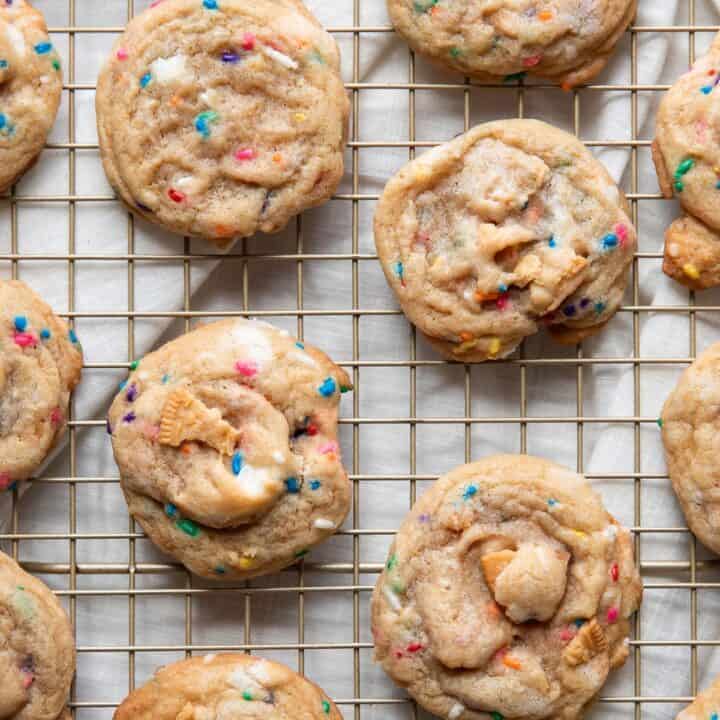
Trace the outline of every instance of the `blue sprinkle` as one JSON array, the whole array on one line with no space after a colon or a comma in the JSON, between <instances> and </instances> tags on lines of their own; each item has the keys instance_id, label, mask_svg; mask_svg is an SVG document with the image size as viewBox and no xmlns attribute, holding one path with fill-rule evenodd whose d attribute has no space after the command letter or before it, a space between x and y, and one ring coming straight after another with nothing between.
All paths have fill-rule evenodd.
<instances>
[{"instance_id":1,"label":"blue sprinkle","mask_svg":"<svg viewBox=\"0 0 720 720\"><path fill-rule=\"evenodd\" d=\"M477 486L473 485L469 485L463 492L463 499L468 500L476 494L478 490Z\"/></svg>"},{"instance_id":2,"label":"blue sprinkle","mask_svg":"<svg viewBox=\"0 0 720 720\"><path fill-rule=\"evenodd\" d=\"M604 236L601 241L601 245L603 250L609 250L614 248L618 246L619 241L617 235L611 233Z\"/></svg>"},{"instance_id":3,"label":"blue sprinkle","mask_svg":"<svg viewBox=\"0 0 720 720\"><path fill-rule=\"evenodd\" d=\"M500 284L498 288L498 291L502 294L506 293L508 291L508 287L504 284Z\"/></svg>"},{"instance_id":4,"label":"blue sprinkle","mask_svg":"<svg viewBox=\"0 0 720 720\"><path fill-rule=\"evenodd\" d=\"M300 489L300 483L296 477L291 477L285 480L286 489L288 493L295 494L299 493Z\"/></svg>"},{"instance_id":5,"label":"blue sprinkle","mask_svg":"<svg viewBox=\"0 0 720 720\"><path fill-rule=\"evenodd\" d=\"M152 78L152 76L150 72L147 73L141 77L140 82L140 87L144 89L151 82Z\"/></svg>"},{"instance_id":6,"label":"blue sprinkle","mask_svg":"<svg viewBox=\"0 0 720 720\"><path fill-rule=\"evenodd\" d=\"M320 387L318 388L318 392L324 397L330 397L335 393L336 389L336 383L333 377L327 377L324 381Z\"/></svg>"},{"instance_id":7,"label":"blue sprinkle","mask_svg":"<svg viewBox=\"0 0 720 720\"><path fill-rule=\"evenodd\" d=\"M550 498L549 500L548 498L547 504L551 507L555 507L558 503L556 499L552 498Z\"/></svg>"},{"instance_id":8,"label":"blue sprinkle","mask_svg":"<svg viewBox=\"0 0 720 720\"><path fill-rule=\"evenodd\" d=\"M241 452L238 451L233 454L231 464L233 473L236 475L239 475L242 469L243 465L243 456Z\"/></svg>"},{"instance_id":9,"label":"blue sprinkle","mask_svg":"<svg viewBox=\"0 0 720 720\"><path fill-rule=\"evenodd\" d=\"M14 319L14 323L15 329L19 332L24 332L27 328L27 318L24 316L16 316Z\"/></svg>"},{"instance_id":10,"label":"blue sprinkle","mask_svg":"<svg viewBox=\"0 0 720 720\"><path fill-rule=\"evenodd\" d=\"M8 61L3 59L4 60L0 60L0 69L6 69L8 66Z\"/></svg>"},{"instance_id":11,"label":"blue sprinkle","mask_svg":"<svg viewBox=\"0 0 720 720\"><path fill-rule=\"evenodd\" d=\"M168 374L164 374L162 377L162 381L161 379L162 384L167 384L170 379L170 375Z\"/></svg>"},{"instance_id":12,"label":"blue sprinkle","mask_svg":"<svg viewBox=\"0 0 720 720\"><path fill-rule=\"evenodd\" d=\"M321 482L318 480L311 480L309 484L311 490L315 491L319 489L321 486Z\"/></svg>"},{"instance_id":13,"label":"blue sprinkle","mask_svg":"<svg viewBox=\"0 0 720 720\"><path fill-rule=\"evenodd\" d=\"M601 301L597 301L594 306L596 314L600 315L603 313L606 308L606 304Z\"/></svg>"},{"instance_id":14,"label":"blue sprinkle","mask_svg":"<svg viewBox=\"0 0 720 720\"><path fill-rule=\"evenodd\" d=\"M393 264L393 270L398 277L401 281L403 280L404 268L402 261L398 261Z\"/></svg>"},{"instance_id":15,"label":"blue sprinkle","mask_svg":"<svg viewBox=\"0 0 720 720\"><path fill-rule=\"evenodd\" d=\"M302 342L298 341L297 343L296 341L296 347L298 347L300 349L304 350L305 348L304 344Z\"/></svg>"},{"instance_id":16,"label":"blue sprinkle","mask_svg":"<svg viewBox=\"0 0 720 720\"><path fill-rule=\"evenodd\" d=\"M68 336L70 340L73 344L78 344L79 341L75 331L73 330L75 329L70 329L68 335Z\"/></svg>"},{"instance_id":17,"label":"blue sprinkle","mask_svg":"<svg viewBox=\"0 0 720 720\"><path fill-rule=\"evenodd\" d=\"M7 118L5 114L1 113L0 114L0 129L4 129L7 125Z\"/></svg>"},{"instance_id":18,"label":"blue sprinkle","mask_svg":"<svg viewBox=\"0 0 720 720\"><path fill-rule=\"evenodd\" d=\"M209 138L211 134L210 123L216 122L219 117L218 113L213 111L204 111L197 116L195 120L195 127L197 132L201 134L203 138Z\"/></svg>"},{"instance_id":19,"label":"blue sprinkle","mask_svg":"<svg viewBox=\"0 0 720 720\"><path fill-rule=\"evenodd\" d=\"M720 190L720 179L716 184L715 188Z\"/></svg>"},{"instance_id":20,"label":"blue sprinkle","mask_svg":"<svg viewBox=\"0 0 720 720\"><path fill-rule=\"evenodd\" d=\"M51 337L51 332L49 329L45 328L43 329L42 329L40 333L40 337L44 340L49 340Z\"/></svg>"},{"instance_id":21,"label":"blue sprinkle","mask_svg":"<svg viewBox=\"0 0 720 720\"><path fill-rule=\"evenodd\" d=\"M718 720L718 713L712 713L710 717L710 720Z\"/></svg>"},{"instance_id":22,"label":"blue sprinkle","mask_svg":"<svg viewBox=\"0 0 720 720\"><path fill-rule=\"evenodd\" d=\"M239 56L236 52L226 51L222 53L222 61L225 63L233 64L238 62Z\"/></svg>"},{"instance_id":23,"label":"blue sprinkle","mask_svg":"<svg viewBox=\"0 0 720 720\"><path fill-rule=\"evenodd\" d=\"M700 88L701 92L706 95L710 94L713 90L713 86L704 86Z\"/></svg>"},{"instance_id":24,"label":"blue sprinkle","mask_svg":"<svg viewBox=\"0 0 720 720\"><path fill-rule=\"evenodd\" d=\"M119 390L122 391L124 390L127 385L128 380L123 380L119 385Z\"/></svg>"},{"instance_id":25,"label":"blue sprinkle","mask_svg":"<svg viewBox=\"0 0 720 720\"><path fill-rule=\"evenodd\" d=\"M206 9L211 10L217 10L218 8L218 4L217 0L203 0L203 5Z\"/></svg>"},{"instance_id":26,"label":"blue sprinkle","mask_svg":"<svg viewBox=\"0 0 720 720\"><path fill-rule=\"evenodd\" d=\"M557 247L557 240L556 240L554 235L551 235L550 239L549 237L548 243L549 247L553 249Z\"/></svg>"},{"instance_id":27,"label":"blue sprinkle","mask_svg":"<svg viewBox=\"0 0 720 720\"><path fill-rule=\"evenodd\" d=\"M574 305L568 305L570 306L566 306L563 310L564 314L568 317L573 317L576 313L576 309Z\"/></svg>"},{"instance_id":28,"label":"blue sprinkle","mask_svg":"<svg viewBox=\"0 0 720 720\"><path fill-rule=\"evenodd\" d=\"M214 572L219 575L223 575L227 572L223 566L219 566L215 567Z\"/></svg>"},{"instance_id":29,"label":"blue sprinkle","mask_svg":"<svg viewBox=\"0 0 720 720\"><path fill-rule=\"evenodd\" d=\"M574 625L578 628L581 628L585 623L586 625L586 620L582 619L578 619L574 621Z\"/></svg>"},{"instance_id":30,"label":"blue sprinkle","mask_svg":"<svg viewBox=\"0 0 720 720\"><path fill-rule=\"evenodd\" d=\"M177 516L177 507L171 503L167 503L164 508L166 516L173 519Z\"/></svg>"},{"instance_id":31,"label":"blue sprinkle","mask_svg":"<svg viewBox=\"0 0 720 720\"><path fill-rule=\"evenodd\" d=\"M49 53L53 47L50 42L43 42L33 46L37 54L41 55Z\"/></svg>"}]
</instances>

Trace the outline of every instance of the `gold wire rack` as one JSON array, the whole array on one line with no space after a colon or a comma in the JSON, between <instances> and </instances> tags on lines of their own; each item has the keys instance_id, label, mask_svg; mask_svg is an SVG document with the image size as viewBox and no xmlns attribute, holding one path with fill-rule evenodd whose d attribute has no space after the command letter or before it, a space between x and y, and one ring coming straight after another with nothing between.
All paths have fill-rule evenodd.
<instances>
[{"instance_id":1,"label":"gold wire rack","mask_svg":"<svg viewBox=\"0 0 720 720\"><path fill-rule=\"evenodd\" d=\"M135 221L127 217L127 250L125 254L79 253L76 246L77 213L82 204L113 202L113 196L78 192L78 152L97 151L97 144L77 142L76 93L95 90L92 84L77 82L77 37L84 33L117 35L123 26L84 27L76 22L80 0L57 0L67 4L68 25L50 27L52 36L67 38L64 91L68 102L69 124L67 141L48 143L48 148L66 153L69 185L67 193L23 195L15 190L0 202L0 213L10 221L10 253L0 253L0 269L9 266L13 277L21 276L19 264L30 261L61 261L67 264L69 323L84 319L119 319L127 322L127 358L101 363L86 357L85 372L127 369L135 356L135 323L147 319L179 319L187 331L194 320L233 315L294 318L300 338L307 318L347 317L352 324L352 357L339 360L351 372L356 390L341 422L353 449L345 455L353 487L353 508L341 534L349 541L351 562L313 562L309 560L269 580L222 587L205 586L171 563L138 561L136 549L143 536L130 518L127 532L78 532L78 489L88 485L117 483L117 477L97 477L79 473L78 434L85 429L105 426L102 418L70 417L66 474L36 478L39 484L60 484L69 491L67 532L21 532L18 489L13 491L11 521L0 542L7 543L15 559L23 560L22 543L49 540L67 543L68 562L24 562L29 572L64 576L67 589L58 592L66 601L77 631L77 604L83 596L126 598L128 627L126 644L79 644L78 653L119 653L126 657L128 691L148 678L136 676L136 661L139 653L170 651L187 655L225 650L259 653L280 650L296 652L298 671L303 672L308 651L343 650L351 660L341 670L352 677L352 696L335 698L346 718L381 718L400 709L399 717L420 717L424 714L408 699L385 684L381 693L367 694L360 679L371 659L371 644L363 610L382 562L368 560L361 544L366 537L384 537L388 542L395 528L365 527L360 517L364 490L378 482L406 483L411 504L419 484L436 478L418 471L418 430L425 425L452 425L463 432L465 461L473 457L473 428L497 424L518 431L518 451L528 450L528 428L536 424L575 425L578 471L583 471L583 433L590 423L625 424L634 434L633 471L620 474L588 475L593 480L621 480L634 483L634 532L646 590L681 590L689 593L689 637L677 641L642 637L640 615L636 621L630 661L623 672L632 674L632 693L600 697L618 716L640 718L649 703L687 703L692 696L649 696L643 693L642 656L644 648L686 648L689 652L692 695L698 688L698 649L720 643L698 638L698 591L720 588L720 582L700 582L697 574L710 563L698 559L696 542L688 536L689 560L642 562L640 540L643 534L689 535L685 527L650 527L642 523L641 499L643 482L668 480L664 474L642 471L640 430L657 419L641 415L640 388L642 369L656 364L684 366L697 354L696 314L717 311L715 304L698 305L692 292L685 303L655 306L641 304L638 265L644 258L659 262L660 252L638 252L634 260L630 300L621 310L632 318L632 353L626 357L585 357L581 346L570 356L526 358L524 353L499 363L518 369L518 414L487 418L472 408L472 368L463 366L463 410L452 417L424 417L418 411L418 371L443 364L439 359L420 359L414 329L404 359L372 359L361 352L361 319L401 314L395 307L365 307L361 304L362 262L376 260L374 253L361 251L361 206L378 200L375 194L361 193L361 153L403 147L411 159L417 150L440 142L416 139L416 102L418 91L439 90L463 94L463 127L470 128L474 85L469 82L418 82L415 56L408 51L407 79L384 82L361 82L361 54L363 39L394 32L389 25L362 25L362 4L381 0L347 0L348 24L328 29L345 43L344 66L351 65L351 80L346 84L352 100L352 126L348 149L351 189L337 194L333 201L351 204L352 226L349 252L307 253L302 217L295 224L295 252L285 253L251 253L242 241L223 260L239 264L243 284L241 309L194 310L191 283L193 265L218 256L191 251L191 243L185 239L182 252L159 254L136 252ZM642 33L682 33L688 35L689 61L694 60L696 33L717 33L718 26L696 24L696 0L683 0L687 23L671 26L632 26L629 31L631 66L629 82L618 85L595 83L572 92L573 126L579 136L581 99L587 92L620 91L630 94L631 137L587 140L588 147L626 147L630 153L628 200L637 226L639 201L660 200L660 193L639 192L639 152L651 143L639 137L638 94L661 93L668 85L639 83L638 38ZM622 417L595 416L584 412L583 371L590 366L621 365L633 368L633 413ZM78 311L77 267L84 261L127 263L127 311ZM26 255L20 252L18 208L27 204L60 204L67 208L68 238L67 252ZM183 309L164 312L136 310L135 264L155 260L176 264L183 270ZM361 431L365 426L406 425L409 444L408 472L384 475L361 472ZM528 414L528 374L535 366L560 366L576 383L576 414L560 417ZM360 139L361 101L367 91L400 91L407 94L407 140ZM143 596L181 597L184 603L184 642L168 644L141 644L136 639L137 606ZM194 605L209 596L232 593L241 607L242 642L223 644L194 642ZM408 408L405 417L368 417L361 409L365 370L406 369L409 385ZM343 309L307 309L304 300L305 264L344 261L351 265L350 306ZM668 358L641 357L640 322L649 312L678 313L689 318L688 356ZM314 593L338 593L350 599L346 621L352 628L351 640L343 642L306 642L306 602ZM247 282L260 264L265 270L281 263L294 263L297 287L295 307L254 308L250 300ZM274 643L253 640L253 610L270 593L285 593L297 598L297 632ZM78 542L90 539L124 540L128 545L128 563L78 561ZM104 697L101 687L87 695L74 688L70 704L74 717L90 720L111 717L117 702ZM86 590L78 580L85 575L121 576L124 587ZM528 95L550 87L542 83L503 88L516 97L516 115L523 117ZM157 575L179 580L162 587L138 587L139 577ZM105 6L127 7L128 19L137 11L132 0L106 0ZM654 582L655 573L674 579Z\"/></svg>"}]
</instances>

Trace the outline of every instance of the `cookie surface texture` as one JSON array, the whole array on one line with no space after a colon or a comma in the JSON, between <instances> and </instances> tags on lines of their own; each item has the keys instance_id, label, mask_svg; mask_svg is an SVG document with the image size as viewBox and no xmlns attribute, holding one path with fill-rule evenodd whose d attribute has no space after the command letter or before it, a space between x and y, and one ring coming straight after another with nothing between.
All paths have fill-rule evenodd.
<instances>
[{"instance_id":1,"label":"cookie surface texture","mask_svg":"<svg viewBox=\"0 0 720 720\"><path fill-rule=\"evenodd\" d=\"M640 604L641 583L634 559L630 534L615 522L584 478L556 464L535 457L503 455L460 467L438 480L417 502L400 528L372 597L372 625L376 659L392 679L433 715L451 720L484 720L489 717L528 720L580 718L604 684L610 670L623 664L628 655L629 620Z\"/></svg>"},{"instance_id":2,"label":"cookie surface texture","mask_svg":"<svg viewBox=\"0 0 720 720\"><path fill-rule=\"evenodd\" d=\"M626 201L605 169L575 137L542 122L531 120L509 120L481 125L409 163L390 180L380 200L375 217L375 240L382 268L407 317L446 358L473 363L507 355L544 324L559 342L574 343L600 330L620 307L636 243L636 234L628 215Z\"/></svg>"},{"instance_id":3,"label":"cookie surface texture","mask_svg":"<svg viewBox=\"0 0 720 720\"><path fill-rule=\"evenodd\" d=\"M271 572L295 562L312 547L334 533L349 511L350 488L337 441L338 410L341 394L352 388L346 373L321 352L269 324L239 319L205 325L171 342L142 359L112 404L107 421L123 489L130 511L153 541L199 575L216 578L244 578Z\"/></svg>"},{"instance_id":4,"label":"cookie surface texture","mask_svg":"<svg viewBox=\"0 0 720 720\"><path fill-rule=\"evenodd\" d=\"M249 655L218 654L189 659L161 668L147 684L135 691L123 702L114 715L114 720L235 720L260 718L271 720L342 720L342 716L334 704L321 689L282 664Z\"/></svg>"},{"instance_id":5,"label":"cookie surface texture","mask_svg":"<svg viewBox=\"0 0 720 720\"><path fill-rule=\"evenodd\" d=\"M41 13L24 0L4 0L0 6L0 192L4 192L32 165L43 148L58 111L62 90L62 72L60 59L48 35L46 23Z\"/></svg>"},{"instance_id":6,"label":"cookie surface texture","mask_svg":"<svg viewBox=\"0 0 720 720\"><path fill-rule=\"evenodd\" d=\"M712 720L720 714L720 677L718 677L711 686L701 693L698 694L694 702L676 716L676 720Z\"/></svg>"},{"instance_id":7,"label":"cookie surface texture","mask_svg":"<svg viewBox=\"0 0 720 720\"><path fill-rule=\"evenodd\" d=\"M716 462L718 429L720 425L715 409L720 401L720 343L716 343L703 352L681 376L676 386L665 402L661 415L662 435L669 476L690 528L702 543L715 552L720 554L720 494L717 487L720 482L720 468Z\"/></svg>"},{"instance_id":8,"label":"cookie surface texture","mask_svg":"<svg viewBox=\"0 0 720 720\"><path fill-rule=\"evenodd\" d=\"M55 596L42 582L22 570L11 558L0 552L0 689L0 720L65 720L66 705L75 668L75 649L72 631L68 617Z\"/></svg>"},{"instance_id":9,"label":"cookie surface texture","mask_svg":"<svg viewBox=\"0 0 720 720\"><path fill-rule=\"evenodd\" d=\"M720 33L708 53L697 61L691 70L680 78L664 96L657 117L653 156L661 189L666 198L677 197L686 215L673 222L666 233L663 272L683 284L695 290L720 285Z\"/></svg>"},{"instance_id":10,"label":"cookie surface texture","mask_svg":"<svg viewBox=\"0 0 720 720\"><path fill-rule=\"evenodd\" d=\"M0 492L11 488L16 481L27 479L37 470L66 429L70 395L80 378L83 359L81 347L75 334L34 291L20 281L0 281Z\"/></svg>"},{"instance_id":11,"label":"cookie surface texture","mask_svg":"<svg viewBox=\"0 0 720 720\"><path fill-rule=\"evenodd\" d=\"M110 183L131 209L177 233L208 238L223 246L233 238L280 231L294 215L329 200L342 178L349 103L340 75L340 57L336 43L299 0L165 0L135 17L115 45L99 77L96 103L102 160Z\"/></svg>"},{"instance_id":12,"label":"cookie surface texture","mask_svg":"<svg viewBox=\"0 0 720 720\"><path fill-rule=\"evenodd\" d=\"M591 80L605 67L622 35L630 24L636 12L637 0L556 0L551 3L525 0L388 0L388 9L394 26L416 52L427 56L437 63L482 81L493 82L529 74L547 78L568 88Z\"/></svg>"}]
</instances>

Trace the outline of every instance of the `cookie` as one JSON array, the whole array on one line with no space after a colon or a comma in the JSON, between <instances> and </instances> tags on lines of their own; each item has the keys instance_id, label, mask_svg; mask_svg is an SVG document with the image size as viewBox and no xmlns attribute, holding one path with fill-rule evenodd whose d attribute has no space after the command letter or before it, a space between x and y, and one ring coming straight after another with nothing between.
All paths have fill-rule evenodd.
<instances>
[{"instance_id":1,"label":"cookie","mask_svg":"<svg viewBox=\"0 0 720 720\"><path fill-rule=\"evenodd\" d=\"M544 324L558 342L575 343L601 329L620 307L636 243L636 234L628 215L627 203L605 169L574 136L534 120L508 120L481 125L409 163L386 185L375 215L375 241L383 270L407 317L446 358L472 363L506 356Z\"/></svg>"},{"instance_id":2,"label":"cookie","mask_svg":"<svg viewBox=\"0 0 720 720\"><path fill-rule=\"evenodd\" d=\"M27 479L37 470L66 429L70 395L80 379L83 357L77 337L40 297L21 281L0 281L0 492L11 488L16 481Z\"/></svg>"},{"instance_id":3,"label":"cookie","mask_svg":"<svg viewBox=\"0 0 720 720\"><path fill-rule=\"evenodd\" d=\"M372 597L372 625L376 659L392 679L433 715L451 720L579 718L601 689L610 670L623 664L628 655L629 619L639 606L642 585L634 562L631 535L615 522L584 478L556 464L535 457L503 455L460 467L438 480L416 503L398 532Z\"/></svg>"},{"instance_id":4,"label":"cookie","mask_svg":"<svg viewBox=\"0 0 720 720\"><path fill-rule=\"evenodd\" d=\"M209 238L224 246L233 238L280 231L292 217L329 199L341 180L350 104L340 76L340 56L336 43L299 0L163 0L131 20L99 76L96 106L101 156L111 185L133 211L180 234Z\"/></svg>"},{"instance_id":5,"label":"cookie","mask_svg":"<svg viewBox=\"0 0 720 720\"><path fill-rule=\"evenodd\" d=\"M42 582L25 572L10 558L0 551L0 718L8 720L65 720L66 705L75 669L75 650L73 634L68 617L55 596Z\"/></svg>"},{"instance_id":6,"label":"cookie","mask_svg":"<svg viewBox=\"0 0 720 720\"><path fill-rule=\"evenodd\" d=\"M322 352L265 323L236 319L208 324L169 343L142 360L112 404L107 422L129 510L155 544L200 576L237 579L268 573L292 564L340 527L349 509L350 489L337 440L339 396L352 388L347 375Z\"/></svg>"},{"instance_id":7,"label":"cookie","mask_svg":"<svg viewBox=\"0 0 720 720\"><path fill-rule=\"evenodd\" d=\"M698 695L694 702L676 716L676 720L715 720L720 714L720 677L718 677L710 687Z\"/></svg>"},{"instance_id":8,"label":"cookie","mask_svg":"<svg viewBox=\"0 0 720 720\"><path fill-rule=\"evenodd\" d=\"M720 284L720 33L706 56L698 60L690 71L681 77L663 97L656 120L656 136L652 147L654 160L662 193L667 198L677 197L686 215L673 223L666 233L663 271L669 276L692 289L702 289Z\"/></svg>"},{"instance_id":9,"label":"cookie","mask_svg":"<svg viewBox=\"0 0 720 720\"><path fill-rule=\"evenodd\" d=\"M528 74L550 79L568 89L591 80L604 69L621 37L635 17L637 0L556 0L552 4L533 0L496 0L478 3L467 0L388 0L388 8L393 25L415 51L444 66L485 82L517 79Z\"/></svg>"},{"instance_id":10,"label":"cookie","mask_svg":"<svg viewBox=\"0 0 720 720\"><path fill-rule=\"evenodd\" d=\"M665 402L660 421L668 473L690 529L702 543L715 552L720 554L720 495L717 488L720 483L720 470L716 461L716 439L720 424L716 409L720 401L720 343L716 343L703 352L684 372L676 386Z\"/></svg>"},{"instance_id":11,"label":"cookie","mask_svg":"<svg viewBox=\"0 0 720 720\"><path fill-rule=\"evenodd\" d=\"M113 716L114 720L200 720L258 718L270 720L290 720L296 718L306 720L342 720L342 716L334 704L320 688L282 664L253 656L236 654L221 654L193 658L172 664L160 669L148 683L129 695Z\"/></svg>"},{"instance_id":12,"label":"cookie","mask_svg":"<svg viewBox=\"0 0 720 720\"><path fill-rule=\"evenodd\" d=\"M57 115L62 91L62 75L60 59L49 38L46 23L41 13L24 0L5 0L0 6L0 192L7 191L35 161L42 150Z\"/></svg>"}]
</instances>

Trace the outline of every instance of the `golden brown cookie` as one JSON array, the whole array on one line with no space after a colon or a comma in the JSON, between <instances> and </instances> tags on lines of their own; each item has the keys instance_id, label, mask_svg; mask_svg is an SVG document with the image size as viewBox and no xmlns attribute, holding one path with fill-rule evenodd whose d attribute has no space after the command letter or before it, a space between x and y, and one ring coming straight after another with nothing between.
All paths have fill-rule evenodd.
<instances>
[{"instance_id":1,"label":"golden brown cookie","mask_svg":"<svg viewBox=\"0 0 720 720\"><path fill-rule=\"evenodd\" d=\"M450 720L477 720L491 718L573 720L581 717L602 687L611 669L621 666L628 656L629 619L641 603L641 581L634 561L631 537L606 511L601 500L582 476L535 456L493 456L456 469L438 480L418 501L401 526L372 597L372 624L376 659L390 676L429 712Z\"/></svg>"},{"instance_id":2,"label":"golden brown cookie","mask_svg":"<svg viewBox=\"0 0 720 720\"><path fill-rule=\"evenodd\" d=\"M711 686L697 696L694 702L676 716L676 720L717 720L720 715L720 677L718 677Z\"/></svg>"},{"instance_id":3,"label":"golden brown cookie","mask_svg":"<svg viewBox=\"0 0 720 720\"><path fill-rule=\"evenodd\" d=\"M350 488L337 441L337 420L341 393L352 389L347 374L320 351L265 323L236 319L205 325L171 342L142 359L111 406L107 424L130 512L157 545L201 576L231 579L246 578L278 570L300 559L313 546L332 535L342 523L349 509Z\"/></svg>"},{"instance_id":4,"label":"golden brown cookie","mask_svg":"<svg viewBox=\"0 0 720 720\"><path fill-rule=\"evenodd\" d=\"M293 216L330 198L342 178L349 105L340 74L340 57L336 43L299 0L163 0L131 20L99 77L96 103L101 154L109 181L132 210L180 234L205 237L225 245L233 238L281 230Z\"/></svg>"},{"instance_id":5,"label":"golden brown cookie","mask_svg":"<svg viewBox=\"0 0 720 720\"><path fill-rule=\"evenodd\" d=\"M273 720L342 720L342 716L334 704L320 688L283 665L253 656L245 655L219 654L186 660L161 668L146 685L130 694L114 714L114 720L238 720L257 718Z\"/></svg>"}]
</instances>

